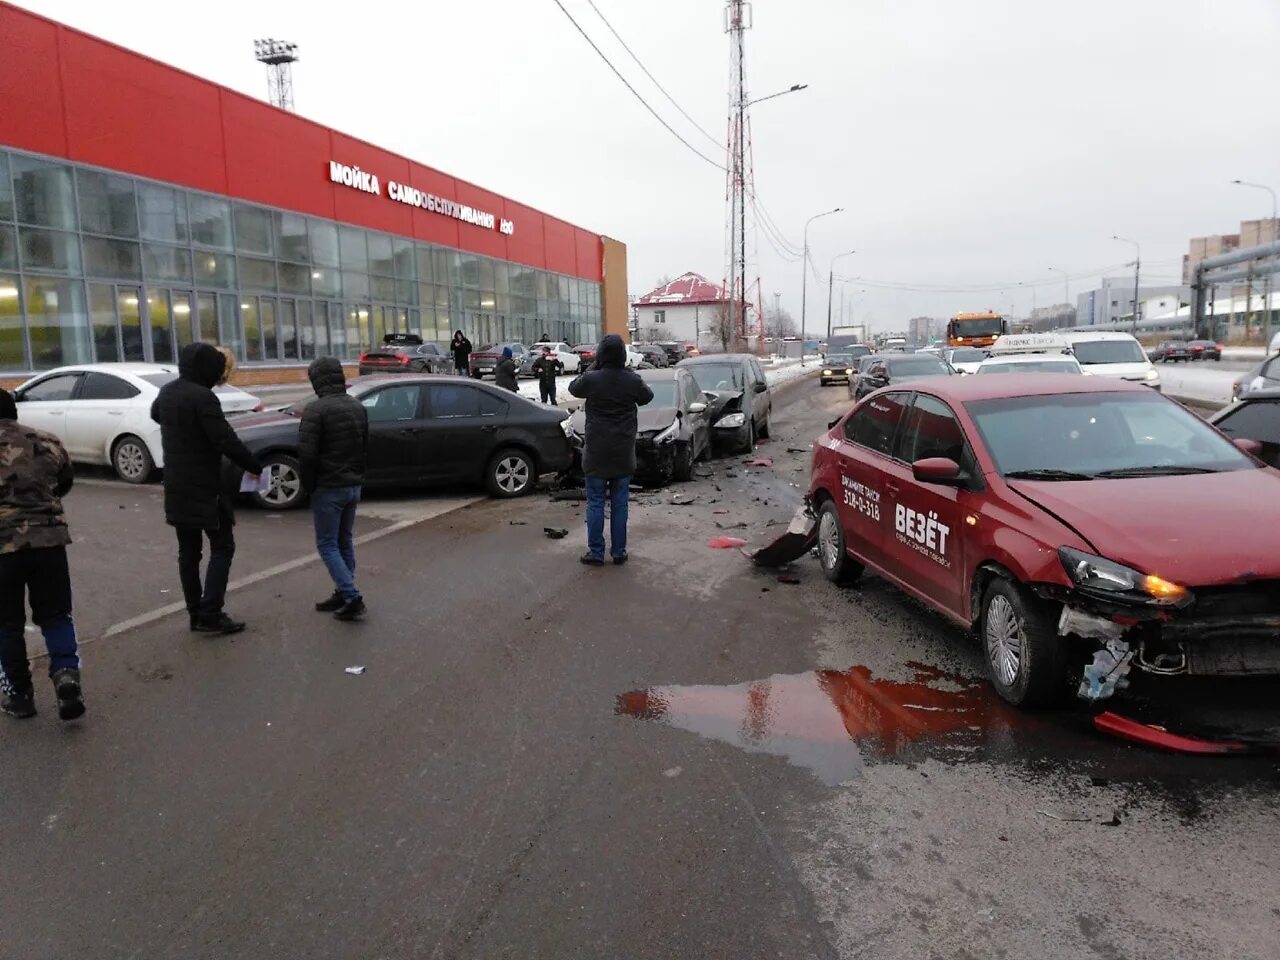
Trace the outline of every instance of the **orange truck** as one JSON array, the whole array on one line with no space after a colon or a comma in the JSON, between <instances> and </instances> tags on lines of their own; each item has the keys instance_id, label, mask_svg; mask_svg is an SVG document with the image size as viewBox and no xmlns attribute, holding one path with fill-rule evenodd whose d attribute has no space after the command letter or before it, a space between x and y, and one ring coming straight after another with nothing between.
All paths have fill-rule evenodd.
<instances>
[{"instance_id":1,"label":"orange truck","mask_svg":"<svg viewBox=\"0 0 1280 960\"><path fill-rule=\"evenodd\" d=\"M1009 321L998 313L989 310L982 312L961 312L954 315L947 324L947 344L951 346L986 347L992 345L996 338L1009 332Z\"/></svg>"}]
</instances>

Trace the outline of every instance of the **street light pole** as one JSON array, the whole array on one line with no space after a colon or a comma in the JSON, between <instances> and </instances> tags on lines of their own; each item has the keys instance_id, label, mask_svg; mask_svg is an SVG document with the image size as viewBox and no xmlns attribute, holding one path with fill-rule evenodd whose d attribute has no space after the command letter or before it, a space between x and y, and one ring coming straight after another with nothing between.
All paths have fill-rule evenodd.
<instances>
[{"instance_id":1,"label":"street light pole","mask_svg":"<svg viewBox=\"0 0 1280 960\"><path fill-rule=\"evenodd\" d=\"M834 287L834 265L839 259L856 254L857 250L850 250L845 253L839 254L832 259L829 271L829 292L828 305L827 328L827 339L829 343L831 337L832 327L832 310Z\"/></svg>"},{"instance_id":2,"label":"street light pole","mask_svg":"<svg viewBox=\"0 0 1280 960\"><path fill-rule=\"evenodd\" d=\"M1131 333L1136 337L1139 308L1140 256L1140 244L1134 240L1114 235L1111 239L1132 244L1135 248L1135 258L1134 265L1135 271L1133 307Z\"/></svg>"},{"instance_id":3,"label":"street light pole","mask_svg":"<svg viewBox=\"0 0 1280 960\"><path fill-rule=\"evenodd\" d=\"M809 227L815 220L841 212L843 208L838 207L811 217L805 223L803 234L802 279L802 309L801 332L801 367L805 364L804 353L806 333L807 307L807 276L809 268L809 251L807 237Z\"/></svg>"},{"instance_id":4,"label":"street light pole","mask_svg":"<svg viewBox=\"0 0 1280 960\"><path fill-rule=\"evenodd\" d=\"M1063 274L1064 286L1064 303L1070 307L1069 290L1069 272L1063 269L1054 267L1046 268L1051 272L1057 272Z\"/></svg>"}]
</instances>

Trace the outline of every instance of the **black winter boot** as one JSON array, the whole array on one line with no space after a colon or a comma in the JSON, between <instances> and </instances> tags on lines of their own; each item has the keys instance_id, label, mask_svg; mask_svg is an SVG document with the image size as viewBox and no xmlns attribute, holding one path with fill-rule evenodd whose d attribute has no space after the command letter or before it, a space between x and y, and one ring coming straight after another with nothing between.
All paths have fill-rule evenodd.
<instances>
[{"instance_id":1,"label":"black winter boot","mask_svg":"<svg viewBox=\"0 0 1280 960\"><path fill-rule=\"evenodd\" d=\"M53 683L58 704L59 717L63 720L71 720L84 716L85 706L82 697L80 670L76 668L63 668L53 672L51 679Z\"/></svg>"},{"instance_id":2,"label":"black winter boot","mask_svg":"<svg viewBox=\"0 0 1280 960\"><path fill-rule=\"evenodd\" d=\"M4 695L0 702L0 712L15 718L27 718L34 717L37 712L34 701L32 688L28 687Z\"/></svg>"}]
</instances>

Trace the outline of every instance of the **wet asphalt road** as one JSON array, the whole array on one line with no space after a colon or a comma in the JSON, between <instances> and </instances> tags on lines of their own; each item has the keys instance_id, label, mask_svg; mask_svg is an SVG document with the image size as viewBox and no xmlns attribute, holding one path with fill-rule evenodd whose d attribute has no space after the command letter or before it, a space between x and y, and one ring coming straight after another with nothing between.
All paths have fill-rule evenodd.
<instances>
[{"instance_id":1,"label":"wet asphalt road","mask_svg":"<svg viewBox=\"0 0 1280 960\"><path fill-rule=\"evenodd\" d=\"M39 718L0 724L0 958L37 960L86 951L108 958L1016 957L1272 957L1280 927L1276 761L1267 758L1203 759L1165 756L1098 737L1077 708L1031 717L1003 708L982 685L976 649L956 629L872 577L852 590L828 585L811 558L795 564L788 584L705 542L718 534L761 542L787 520L807 481L808 443L847 402L843 390L806 382L782 391L768 468L725 458L697 482L635 497L628 567L582 568L581 504L535 497L512 503L480 502L418 521L459 501L396 495L372 498L357 533L381 535L360 548L360 578L372 609L365 623L346 626L309 610L327 587L318 565L289 565L310 551L306 515L242 514L235 576L262 575L233 593L230 609L251 621L251 631L233 640L193 639L181 617L161 617L86 645L87 719L60 726L42 687ZM168 533L156 520L157 490L86 484L70 497L79 621L87 636L164 607L177 588ZM1207 690L1214 702L1245 701L1264 727L1276 686ZM1163 718L1184 698L1182 689L1141 699L1135 706ZM546 539L543 526L570 528L566 540Z\"/></svg>"}]
</instances>

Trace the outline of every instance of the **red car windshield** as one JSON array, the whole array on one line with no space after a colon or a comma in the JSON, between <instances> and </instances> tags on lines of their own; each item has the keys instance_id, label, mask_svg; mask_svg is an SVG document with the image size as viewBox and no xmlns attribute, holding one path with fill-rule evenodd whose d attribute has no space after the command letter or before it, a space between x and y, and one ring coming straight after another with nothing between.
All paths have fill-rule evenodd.
<instances>
[{"instance_id":1,"label":"red car windshield","mask_svg":"<svg viewBox=\"0 0 1280 960\"><path fill-rule=\"evenodd\" d=\"M1055 479L1138 476L1244 470L1256 465L1235 446L1186 409L1156 394L1125 392L1046 395L975 401L966 404L1001 475L1042 472L1063 474Z\"/></svg>"}]
</instances>

